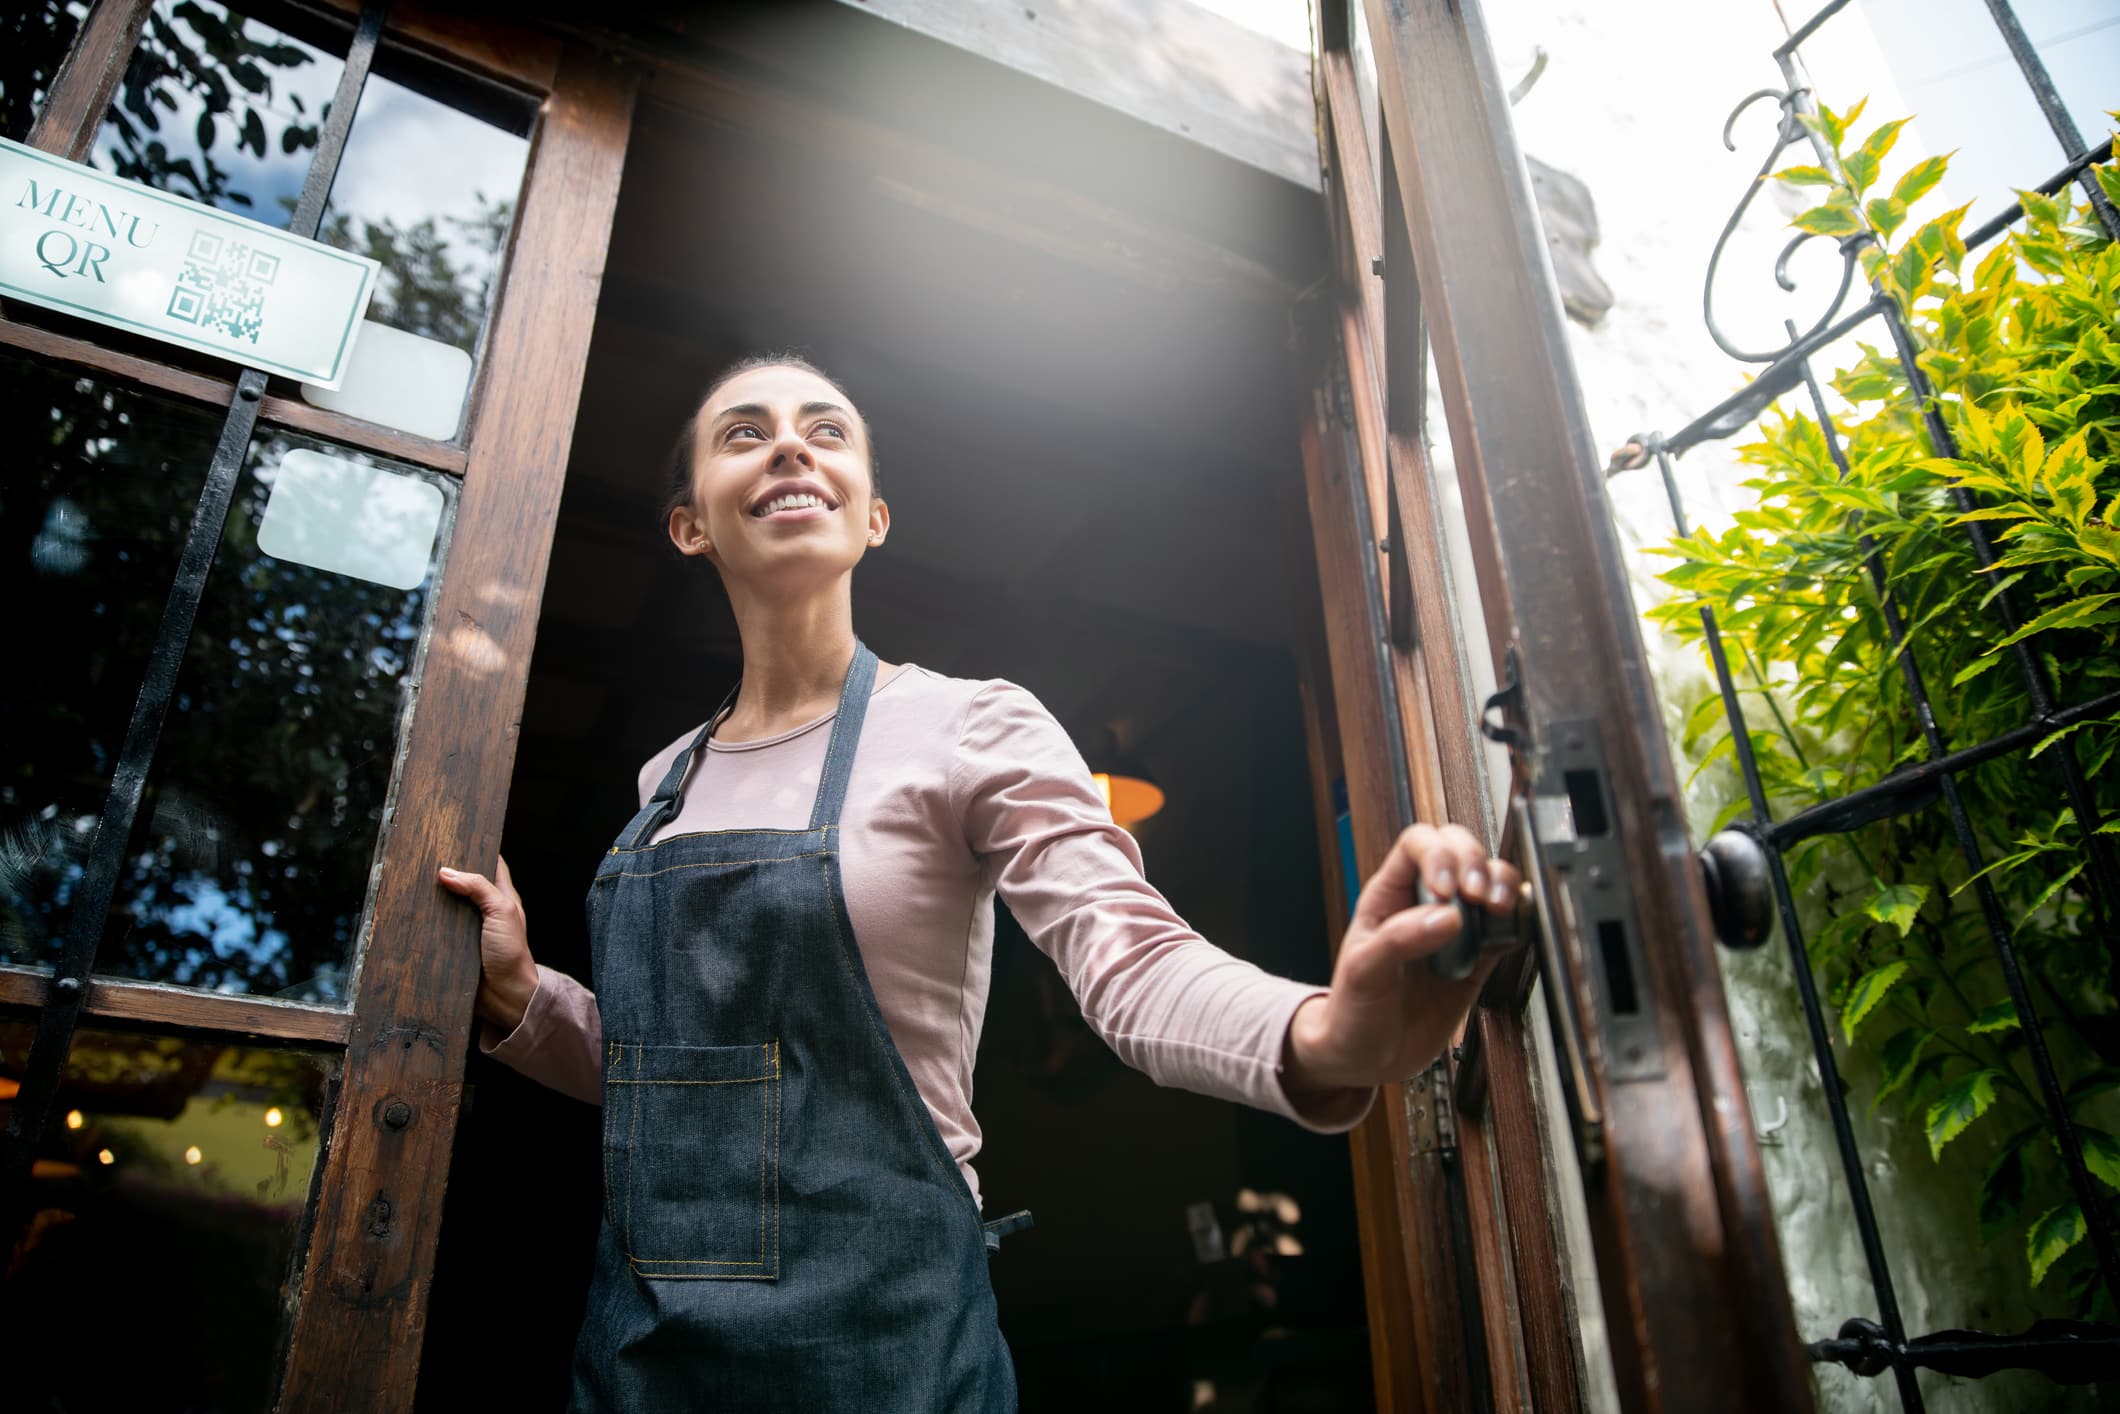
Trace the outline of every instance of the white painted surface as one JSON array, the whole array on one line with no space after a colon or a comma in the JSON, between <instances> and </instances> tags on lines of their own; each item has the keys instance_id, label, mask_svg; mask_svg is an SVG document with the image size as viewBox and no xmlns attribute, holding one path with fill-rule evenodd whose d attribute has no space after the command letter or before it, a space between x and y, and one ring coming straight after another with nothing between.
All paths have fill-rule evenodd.
<instances>
[{"instance_id":1,"label":"white painted surface","mask_svg":"<svg viewBox=\"0 0 2120 1414\"><path fill-rule=\"evenodd\" d=\"M258 548L272 557L404 590L416 588L426 578L444 505L443 491L431 481L361 461L335 457L307 449L290 450L277 466L258 532Z\"/></svg>"},{"instance_id":2,"label":"white painted surface","mask_svg":"<svg viewBox=\"0 0 2120 1414\"><path fill-rule=\"evenodd\" d=\"M335 390L304 383L301 395L311 404L439 441L453 439L460 424L473 370L471 355L460 348L364 319L341 386Z\"/></svg>"}]
</instances>

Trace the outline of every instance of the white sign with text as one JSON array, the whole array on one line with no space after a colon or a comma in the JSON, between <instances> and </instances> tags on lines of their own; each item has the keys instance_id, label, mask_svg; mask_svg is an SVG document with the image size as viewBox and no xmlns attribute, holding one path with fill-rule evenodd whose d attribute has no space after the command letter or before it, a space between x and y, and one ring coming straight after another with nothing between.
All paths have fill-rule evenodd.
<instances>
[{"instance_id":1,"label":"white sign with text","mask_svg":"<svg viewBox=\"0 0 2120 1414\"><path fill-rule=\"evenodd\" d=\"M343 380L379 268L375 261L0 139L0 297L23 300L333 390Z\"/></svg>"}]
</instances>

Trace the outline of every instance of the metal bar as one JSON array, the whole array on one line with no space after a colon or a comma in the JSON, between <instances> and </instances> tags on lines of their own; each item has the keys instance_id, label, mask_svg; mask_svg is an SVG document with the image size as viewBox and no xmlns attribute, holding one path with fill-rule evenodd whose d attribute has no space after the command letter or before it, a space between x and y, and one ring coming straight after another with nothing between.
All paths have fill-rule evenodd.
<instances>
[{"instance_id":1,"label":"metal bar","mask_svg":"<svg viewBox=\"0 0 2120 1414\"><path fill-rule=\"evenodd\" d=\"M1895 1350L1904 1345L1905 1333L1895 1287L1831 1041L1829 1025L1809 963L1806 943L1780 847L1773 837L1771 807L1751 742L1747 721L1712 609L1704 602L1699 607L1706 642L1754 819L1766 848L1776 905L1833 1133L1836 1150L1847 1186L1883 1332ZM1673 518L1684 535L1687 518L1668 454L1652 437L1651 444L1663 475ZM1926 1407L1911 1370L1895 1364L1895 1377L1902 1408L1920 1414Z\"/></svg>"},{"instance_id":2,"label":"metal bar","mask_svg":"<svg viewBox=\"0 0 2120 1414\"><path fill-rule=\"evenodd\" d=\"M2109 137L2104 143L2082 154L2033 189L2043 195L2054 195L2094 164L2114 156L2114 140ZM2013 202L2010 206L1978 227L1964 238L1968 251L1980 248L2022 217L2025 212L2021 202Z\"/></svg>"},{"instance_id":3,"label":"metal bar","mask_svg":"<svg viewBox=\"0 0 2120 1414\"><path fill-rule=\"evenodd\" d=\"M1744 386L1661 442L1676 457L1702 442L1730 437L1750 426L1766 408L1800 381L1799 363L1807 356L1843 337L1880 312L1880 303L1875 297L1837 321L1803 338ZM1681 534L1689 533L1681 522Z\"/></svg>"},{"instance_id":4,"label":"metal bar","mask_svg":"<svg viewBox=\"0 0 2120 1414\"><path fill-rule=\"evenodd\" d=\"M1986 0L1986 6L2066 158L2074 159L2086 150L2085 142L2036 49L2022 27L2009 0ZM2087 175L2079 179L2091 206L2109 237L2120 239L2120 217L2095 179Z\"/></svg>"},{"instance_id":5,"label":"metal bar","mask_svg":"<svg viewBox=\"0 0 2120 1414\"><path fill-rule=\"evenodd\" d=\"M2063 709L1977 745L1961 749L1897 770L1872 784L1804 810L1773 826L1767 833L1768 842L1781 849L1817 835L1846 832L1879 820L1929 807L1938 799L1940 776L1961 772L2029 747L2053 731L2120 710L2120 690Z\"/></svg>"},{"instance_id":6,"label":"metal bar","mask_svg":"<svg viewBox=\"0 0 2120 1414\"><path fill-rule=\"evenodd\" d=\"M14 1233L27 1197L30 1164L44 1129L88 991L95 958L189 640L258 418L268 376L261 370L245 369L238 377L228 413L214 451L111 782L105 807L94 834L64 943L0 1152L0 1228ZM383 26L388 0L373 0L364 9L288 230L302 238L315 235Z\"/></svg>"},{"instance_id":7,"label":"metal bar","mask_svg":"<svg viewBox=\"0 0 2120 1414\"><path fill-rule=\"evenodd\" d=\"M1827 21L1846 7L1850 0L1833 0L1798 28L1780 45L1773 52L1776 59L1784 59L1809 38Z\"/></svg>"}]
</instances>

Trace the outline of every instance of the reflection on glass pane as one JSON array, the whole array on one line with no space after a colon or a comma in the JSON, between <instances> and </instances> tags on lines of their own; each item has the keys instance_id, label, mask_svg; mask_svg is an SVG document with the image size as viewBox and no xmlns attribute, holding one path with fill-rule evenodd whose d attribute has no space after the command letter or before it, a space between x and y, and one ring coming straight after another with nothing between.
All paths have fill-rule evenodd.
<instances>
[{"instance_id":1,"label":"reflection on glass pane","mask_svg":"<svg viewBox=\"0 0 2120 1414\"><path fill-rule=\"evenodd\" d=\"M524 171L533 102L454 75L435 74L416 89L387 55L366 83L331 194L319 239L378 260L383 270L367 317L383 324L475 354ZM449 89L447 101L426 91Z\"/></svg>"},{"instance_id":2,"label":"reflection on glass pane","mask_svg":"<svg viewBox=\"0 0 2120 1414\"><path fill-rule=\"evenodd\" d=\"M452 440L460 427L473 371L472 355L463 348L363 319L340 388L331 391L304 382L301 395L311 404L437 440Z\"/></svg>"},{"instance_id":3,"label":"reflection on glass pane","mask_svg":"<svg viewBox=\"0 0 2120 1414\"><path fill-rule=\"evenodd\" d=\"M28 1232L0 1273L0 1330L6 1331L8 1407L29 1410L210 1410L223 1414L271 1408L278 1341L289 1309L288 1283L335 1061L297 1052L85 1030L76 1035L50 1124L35 1154ZM21 1077L35 1026L27 1022L0 1023L0 1077Z\"/></svg>"},{"instance_id":4,"label":"reflection on glass pane","mask_svg":"<svg viewBox=\"0 0 2120 1414\"><path fill-rule=\"evenodd\" d=\"M256 443L226 528L177 687L96 968L101 973L331 1004L345 1004L371 869L442 548L432 528L392 522L416 501L436 509L454 498L447 478L287 435L266 435ZM346 466L378 496L379 512L347 528L336 546L309 541L316 563L274 556L260 542L282 479L319 463ZM399 588L327 565L369 570L388 555L372 543L349 551L362 524L375 543L414 539L425 545L411 587ZM318 494L313 480L289 489L297 504Z\"/></svg>"},{"instance_id":5,"label":"reflection on glass pane","mask_svg":"<svg viewBox=\"0 0 2120 1414\"><path fill-rule=\"evenodd\" d=\"M0 425L8 430L0 497L0 600L15 607L7 637L7 670L0 682L0 962L44 963L60 940L201 484L220 429L218 415L78 378L13 355L0 355Z\"/></svg>"},{"instance_id":6,"label":"reflection on glass pane","mask_svg":"<svg viewBox=\"0 0 2120 1414\"><path fill-rule=\"evenodd\" d=\"M395 472L369 462L330 457L304 448L289 451L280 463L258 527L258 547L269 556L402 590L417 588L425 578L444 507L443 491L433 481Z\"/></svg>"},{"instance_id":7,"label":"reflection on glass pane","mask_svg":"<svg viewBox=\"0 0 2120 1414\"><path fill-rule=\"evenodd\" d=\"M16 141L26 141L42 101L73 40L88 6L80 0L43 0L0 12L0 135Z\"/></svg>"},{"instance_id":8,"label":"reflection on glass pane","mask_svg":"<svg viewBox=\"0 0 2120 1414\"><path fill-rule=\"evenodd\" d=\"M343 65L337 57L211 0L156 0L89 159L113 174L277 226L288 224Z\"/></svg>"}]
</instances>

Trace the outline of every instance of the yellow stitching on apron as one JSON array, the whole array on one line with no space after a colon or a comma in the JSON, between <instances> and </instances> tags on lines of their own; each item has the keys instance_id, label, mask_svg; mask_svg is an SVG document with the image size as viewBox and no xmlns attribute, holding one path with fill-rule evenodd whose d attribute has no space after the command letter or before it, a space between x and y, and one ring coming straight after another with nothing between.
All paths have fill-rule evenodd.
<instances>
[{"instance_id":1,"label":"yellow stitching on apron","mask_svg":"<svg viewBox=\"0 0 2120 1414\"><path fill-rule=\"evenodd\" d=\"M796 836L818 833L820 829L829 830L830 826L814 828L792 829L769 829L765 828L694 831L665 836L651 844L633 848L614 848L608 853L622 855L649 853L666 844L685 839L741 835Z\"/></svg>"},{"instance_id":2,"label":"yellow stitching on apron","mask_svg":"<svg viewBox=\"0 0 2120 1414\"><path fill-rule=\"evenodd\" d=\"M830 850L807 852L785 856L723 861L700 862L667 866L660 869L636 872L630 871L615 871L599 875L593 882L600 883L617 878L651 878L668 873L691 869L728 868L759 864L787 862L804 858L824 857Z\"/></svg>"}]
</instances>

